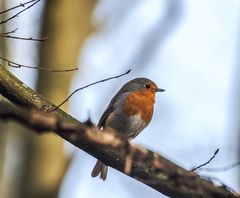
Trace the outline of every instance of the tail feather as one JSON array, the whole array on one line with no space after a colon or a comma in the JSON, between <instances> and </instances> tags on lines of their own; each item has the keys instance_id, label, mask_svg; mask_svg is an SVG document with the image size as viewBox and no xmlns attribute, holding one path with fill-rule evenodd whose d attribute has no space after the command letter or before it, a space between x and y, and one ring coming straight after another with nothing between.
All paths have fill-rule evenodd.
<instances>
[{"instance_id":1,"label":"tail feather","mask_svg":"<svg viewBox=\"0 0 240 198\"><path fill-rule=\"evenodd\" d=\"M107 176L108 166L107 166L104 164L102 164L101 172L100 176L100 180L101 178L104 182L106 180Z\"/></svg>"},{"instance_id":2,"label":"tail feather","mask_svg":"<svg viewBox=\"0 0 240 198\"><path fill-rule=\"evenodd\" d=\"M92 171L91 176L93 177L97 177L99 174L100 179L105 180L106 180L107 174L108 166L107 166L103 163L100 161L98 159Z\"/></svg>"}]
</instances>

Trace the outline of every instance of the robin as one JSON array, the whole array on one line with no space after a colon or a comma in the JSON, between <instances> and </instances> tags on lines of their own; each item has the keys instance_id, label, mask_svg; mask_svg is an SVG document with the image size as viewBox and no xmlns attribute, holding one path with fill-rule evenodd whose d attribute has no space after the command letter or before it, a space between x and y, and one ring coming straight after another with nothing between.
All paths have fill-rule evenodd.
<instances>
[{"instance_id":1,"label":"robin","mask_svg":"<svg viewBox=\"0 0 240 198\"><path fill-rule=\"evenodd\" d=\"M112 99L106 110L103 113L97 126L103 128L107 126L113 128L124 136L128 139L134 138L148 125L152 118L154 105L155 101L155 93L166 91L163 89L158 88L156 84L152 81L146 78L137 78L130 81L123 86ZM99 175L100 179L105 180L107 176L107 172L108 168L105 164L98 160L97 161L92 171L91 176L95 177Z\"/></svg>"}]
</instances>

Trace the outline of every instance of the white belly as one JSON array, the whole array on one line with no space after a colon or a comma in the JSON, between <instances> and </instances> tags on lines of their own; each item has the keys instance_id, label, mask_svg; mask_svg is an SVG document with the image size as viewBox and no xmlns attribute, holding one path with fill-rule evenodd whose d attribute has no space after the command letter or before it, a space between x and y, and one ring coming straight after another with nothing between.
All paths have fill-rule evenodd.
<instances>
[{"instance_id":1,"label":"white belly","mask_svg":"<svg viewBox=\"0 0 240 198\"><path fill-rule=\"evenodd\" d=\"M131 123L129 127L130 127L130 130L128 130L132 132L127 136L132 137L130 136L135 137L146 127L144 126L146 126L142 119L140 114L137 114L130 117L130 123Z\"/></svg>"}]
</instances>

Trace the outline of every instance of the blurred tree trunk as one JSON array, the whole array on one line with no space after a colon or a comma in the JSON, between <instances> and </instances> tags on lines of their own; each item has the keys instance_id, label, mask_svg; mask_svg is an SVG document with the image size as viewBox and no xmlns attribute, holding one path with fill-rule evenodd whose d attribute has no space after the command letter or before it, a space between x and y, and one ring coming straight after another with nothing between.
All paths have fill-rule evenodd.
<instances>
[{"instance_id":1,"label":"blurred tree trunk","mask_svg":"<svg viewBox=\"0 0 240 198\"><path fill-rule=\"evenodd\" d=\"M91 33L92 29L90 19L96 0L52 0L46 2L43 19L42 35L49 38L46 42L42 43L40 48L39 65L43 67L47 67L55 69L77 67L79 50L88 35ZM40 136L32 134L28 134L32 137L29 142L29 152L26 169L25 170L25 189L22 197L57 197L61 182L69 163L70 158L66 156L63 150L63 140L52 133ZM58 104L67 97L70 83L72 77L75 72L56 73L39 71L37 86L38 91L52 102ZM66 105L62 108L66 109Z\"/></svg>"},{"instance_id":2,"label":"blurred tree trunk","mask_svg":"<svg viewBox=\"0 0 240 198\"><path fill-rule=\"evenodd\" d=\"M3 193L3 179L4 169L6 145L6 138L7 134L5 133L0 133L0 197L2 197ZM3 40L1 37L0 42L0 53L3 57L5 53L5 51L6 43L4 38ZM0 0L0 5L1 9L5 9L5 1L3 0L1 2ZM0 122L0 131L6 130L5 129L5 125ZM4 32L5 26L0 26L0 32ZM4 16L2 15L0 15L0 19L1 21L4 20ZM0 100L4 99L2 98L4 97L0 96Z\"/></svg>"}]
</instances>

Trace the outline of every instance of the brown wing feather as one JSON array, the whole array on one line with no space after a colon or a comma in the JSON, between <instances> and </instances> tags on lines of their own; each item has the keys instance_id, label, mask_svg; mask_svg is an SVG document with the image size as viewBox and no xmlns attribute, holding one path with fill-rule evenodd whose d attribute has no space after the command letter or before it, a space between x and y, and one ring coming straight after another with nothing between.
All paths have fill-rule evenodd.
<instances>
[{"instance_id":1,"label":"brown wing feather","mask_svg":"<svg viewBox=\"0 0 240 198\"><path fill-rule=\"evenodd\" d=\"M102 115L99 121L97 126L100 127L101 127L105 125L105 122L108 116L112 113L114 109L114 105L116 102L118 97L121 96L125 98L127 93L128 96L129 93L127 91L125 86L123 86L116 94L112 99L109 104L107 108Z\"/></svg>"}]
</instances>

